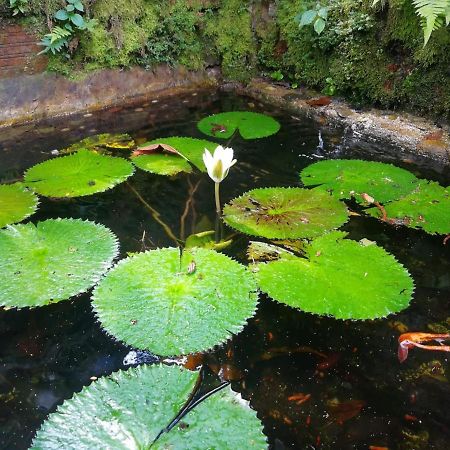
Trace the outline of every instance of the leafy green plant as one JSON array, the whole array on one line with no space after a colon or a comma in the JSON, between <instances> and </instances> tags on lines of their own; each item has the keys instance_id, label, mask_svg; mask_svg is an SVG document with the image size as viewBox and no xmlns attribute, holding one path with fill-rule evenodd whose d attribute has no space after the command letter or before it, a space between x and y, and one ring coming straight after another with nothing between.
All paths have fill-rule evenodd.
<instances>
[{"instance_id":1,"label":"leafy green plant","mask_svg":"<svg viewBox=\"0 0 450 450\"><path fill-rule=\"evenodd\" d=\"M85 30L92 31L98 21L94 19L87 20L79 13L84 11L83 3L79 0L66 0L66 5L55 13L54 18L60 23L52 28L51 27L50 33L46 34L39 44L45 48L39 54L50 52L54 54L59 53L65 48L69 47L70 40L74 36L76 32Z\"/></svg>"},{"instance_id":2,"label":"leafy green plant","mask_svg":"<svg viewBox=\"0 0 450 450\"><path fill-rule=\"evenodd\" d=\"M61 52L65 47L67 48L69 44L69 39L72 35L72 30L58 26L54 26L50 33L46 34L42 39L39 44L45 48L38 54L43 54L49 52L55 54Z\"/></svg>"},{"instance_id":3,"label":"leafy green plant","mask_svg":"<svg viewBox=\"0 0 450 450\"><path fill-rule=\"evenodd\" d=\"M325 85L323 89L322 88L322 93L329 96L333 96L336 92L336 86L335 82L332 77L327 77L325 80Z\"/></svg>"},{"instance_id":4,"label":"leafy green plant","mask_svg":"<svg viewBox=\"0 0 450 450\"><path fill-rule=\"evenodd\" d=\"M450 0L411 0L420 19L424 35L424 46L427 44L431 36L432 32L444 26L448 26L450 22ZM372 6L382 3L381 0L374 0Z\"/></svg>"},{"instance_id":5,"label":"leafy green plant","mask_svg":"<svg viewBox=\"0 0 450 450\"><path fill-rule=\"evenodd\" d=\"M327 22L329 8L318 3L317 3L314 8L304 11L300 13L296 16L294 20L298 22L300 28L308 25L312 25L315 32L319 35L322 33L326 26Z\"/></svg>"},{"instance_id":6,"label":"leafy green plant","mask_svg":"<svg viewBox=\"0 0 450 450\"><path fill-rule=\"evenodd\" d=\"M19 14L25 15L29 10L29 7L28 0L9 0L9 7L12 11L12 15L15 16Z\"/></svg>"},{"instance_id":7,"label":"leafy green plant","mask_svg":"<svg viewBox=\"0 0 450 450\"><path fill-rule=\"evenodd\" d=\"M65 0L68 2L64 8L60 9L55 13L54 18L62 22L66 22L71 23L78 28L83 29L85 22L83 17L78 12L84 12L84 6L80 0Z\"/></svg>"},{"instance_id":8,"label":"leafy green plant","mask_svg":"<svg viewBox=\"0 0 450 450\"><path fill-rule=\"evenodd\" d=\"M284 74L279 70L277 70L270 73L270 77L274 80L276 81L280 81L284 79Z\"/></svg>"}]
</instances>

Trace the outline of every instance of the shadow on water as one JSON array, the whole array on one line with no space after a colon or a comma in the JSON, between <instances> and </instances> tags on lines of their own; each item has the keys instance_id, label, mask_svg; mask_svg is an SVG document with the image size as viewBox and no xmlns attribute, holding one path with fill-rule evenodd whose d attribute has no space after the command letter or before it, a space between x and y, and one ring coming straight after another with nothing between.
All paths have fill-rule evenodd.
<instances>
[{"instance_id":1,"label":"shadow on water","mask_svg":"<svg viewBox=\"0 0 450 450\"><path fill-rule=\"evenodd\" d=\"M335 320L306 314L262 297L257 313L239 335L206 357L210 364L232 381L233 388L249 400L263 422L271 449L299 448L360 449L383 447L403 449L447 449L450 437L448 357L444 354L412 351L407 361L400 366L396 356L397 338L404 330L436 332L450 329L450 245L443 247L441 237L433 237L419 231L391 227L370 218L354 217L343 227L353 239L367 238L376 241L406 266L415 279L416 289L413 303L406 311L384 319L360 322ZM222 185L222 200L227 201L250 188L272 186L294 186L299 184L298 172L304 167L323 158L361 158L392 162L413 172L448 185L450 172L435 162L391 148L358 140L348 131L304 118L295 117L248 99L208 92L200 92L167 100L20 126L0 131L0 178L3 182L21 177L25 169L52 156L52 152L90 135L105 132L129 132L138 142L173 135L204 137L196 130L196 122L205 115L223 111L255 109L275 115L282 124L281 132L266 139L245 141L236 136L232 143L238 162ZM51 306L29 310L0 310L0 448L11 450L27 448L36 429L56 406L96 378L124 367L122 362L129 349L103 333L91 310L87 294ZM92 196L65 200L41 199L40 209L30 220L35 221L58 217L77 217L102 223L116 232L121 244L121 255L159 246L174 245L123 183L111 191ZM139 171L128 181L155 208L178 236L190 186L201 180L195 196L193 213L187 217L184 225L187 234L214 228L213 184L203 175L178 176L173 178L153 176ZM229 250L233 257L245 261L246 238L242 237Z\"/></svg>"}]
</instances>

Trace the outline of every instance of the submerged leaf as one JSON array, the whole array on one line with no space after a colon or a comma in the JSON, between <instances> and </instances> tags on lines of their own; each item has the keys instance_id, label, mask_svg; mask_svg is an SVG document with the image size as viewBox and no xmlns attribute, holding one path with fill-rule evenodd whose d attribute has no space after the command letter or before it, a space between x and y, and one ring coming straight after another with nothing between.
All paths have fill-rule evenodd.
<instances>
[{"instance_id":1,"label":"submerged leaf","mask_svg":"<svg viewBox=\"0 0 450 450\"><path fill-rule=\"evenodd\" d=\"M179 159L179 163L184 171L190 172L191 168L187 162L188 160L190 162L201 171L206 171L202 156L206 148L212 153L217 146L217 144L213 142L205 140L186 137L168 137L166 138L160 138L145 143L139 148L145 148L157 144L161 145L162 144L169 146L175 150L186 159L184 160ZM144 166L150 162L154 155L144 155L133 159L133 161L137 166L146 170ZM183 169L188 166L190 170Z\"/></svg>"},{"instance_id":2,"label":"submerged leaf","mask_svg":"<svg viewBox=\"0 0 450 450\"><path fill-rule=\"evenodd\" d=\"M304 168L300 175L304 186L312 186L319 185L319 188L329 191L335 198L346 199L354 197L358 202L364 202L365 195L372 197L375 201L383 203L397 199L411 192L416 186L419 180L410 172L392 165L379 162L356 160L323 160Z\"/></svg>"},{"instance_id":3,"label":"submerged leaf","mask_svg":"<svg viewBox=\"0 0 450 450\"><path fill-rule=\"evenodd\" d=\"M91 222L73 219L50 219L35 225L31 224L11 226L0 232L0 287L0 305L14 307L26 307L41 306L63 300L87 290L98 281L101 276L111 265L118 252L117 240L113 233L105 227Z\"/></svg>"},{"instance_id":4,"label":"submerged leaf","mask_svg":"<svg viewBox=\"0 0 450 450\"><path fill-rule=\"evenodd\" d=\"M387 216L387 221L391 223L405 225L411 228L422 229L428 233L433 234L450 234L450 187L445 188L434 182L421 180L418 186L413 192L394 202L385 205L385 209ZM379 209L369 209L368 213L379 218L380 213Z\"/></svg>"},{"instance_id":5,"label":"submerged leaf","mask_svg":"<svg viewBox=\"0 0 450 450\"><path fill-rule=\"evenodd\" d=\"M225 112L206 117L197 124L200 131L209 136L220 138L229 138L238 130L243 139L254 139L266 137L274 134L278 132L280 128L280 124L273 117L260 113L241 111Z\"/></svg>"},{"instance_id":6,"label":"submerged leaf","mask_svg":"<svg viewBox=\"0 0 450 450\"><path fill-rule=\"evenodd\" d=\"M24 180L26 185L42 195L50 197L75 197L89 195L107 190L124 181L135 172L131 163L121 158L101 155L87 150L81 150L76 153L67 156L55 158L38 164L32 167L25 173Z\"/></svg>"},{"instance_id":7,"label":"submerged leaf","mask_svg":"<svg viewBox=\"0 0 450 450\"><path fill-rule=\"evenodd\" d=\"M98 318L108 333L129 345L161 355L177 355L204 351L227 340L232 334L240 332L248 318L254 315L257 301L256 284L252 275L245 267L222 254L207 249L197 248L184 251L180 259L180 249L164 248L146 252L123 260L111 270L94 291L93 298L93 307Z\"/></svg>"},{"instance_id":8,"label":"submerged leaf","mask_svg":"<svg viewBox=\"0 0 450 450\"><path fill-rule=\"evenodd\" d=\"M343 204L325 192L298 188L262 188L252 190L233 200L225 206L223 212L225 222L230 226L246 234L268 238L289 239L318 236L330 230L338 228L348 220L347 208Z\"/></svg>"},{"instance_id":9,"label":"submerged leaf","mask_svg":"<svg viewBox=\"0 0 450 450\"><path fill-rule=\"evenodd\" d=\"M354 241L343 239L343 233L334 232L316 239L306 248L307 259L301 258L287 260L283 259L259 265L257 273L260 289L278 301L307 312L343 319L373 319L403 310L408 306L413 292L413 281L404 267L396 261L394 257L376 245L364 246Z\"/></svg>"},{"instance_id":10,"label":"submerged leaf","mask_svg":"<svg viewBox=\"0 0 450 450\"><path fill-rule=\"evenodd\" d=\"M69 147L60 151L61 154L73 153L82 149L95 150L101 153L108 149L129 150L135 147L135 141L127 134L113 134L105 133L87 137L87 138L73 144Z\"/></svg>"},{"instance_id":11,"label":"submerged leaf","mask_svg":"<svg viewBox=\"0 0 450 450\"><path fill-rule=\"evenodd\" d=\"M189 173L192 172L192 168L188 161L182 157L173 154L163 153L149 155L145 154L136 156L132 158L133 163L139 168L148 172L160 175L164 175L171 176L181 172Z\"/></svg>"},{"instance_id":12,"label":"submerged leaf","mask_svg":"<svg viewBox=\"0 0 450 450\"><path fill-rule=\"evenodd\" d=\"M108 377L102 378L74 395L72 399L65 401L47 420L37 434L32 445L32 450L57 449L91 450L99 448L137 450L152 448L156 450L176 449L203 450L210 447L219 450L234 449L256 449L261 450L267 448L266 440L262 432L262 426L255 413L228 388L208 398L188 413L176 427L164 434L152 445L159 432L169 424L187 400L194 386L198 373L161 365L159 366L144 366L114 373Z\"/></svg>"},{"instance_id":13,"label":"submerged leaf","mask_svg":"<svg viewBox=\"0 0 450 450\"><path fill-rule=\"evenodd\" d=\"M19 222L33 214L36 211L38 203L38 199L36 195L27 189L20 183L5 185L0 185L0 228L13 223Z\"/></svg>"}]
</instances>

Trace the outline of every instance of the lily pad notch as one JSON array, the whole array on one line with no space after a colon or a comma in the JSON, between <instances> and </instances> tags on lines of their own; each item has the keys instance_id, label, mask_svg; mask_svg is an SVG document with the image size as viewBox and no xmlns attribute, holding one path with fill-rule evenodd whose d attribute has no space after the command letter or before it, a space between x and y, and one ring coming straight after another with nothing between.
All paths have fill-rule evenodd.
<instances>
[{"instance_id":1,"label":"lily pad notch","mask_svg":"<svg viewBox=\"0 0 450 450\"><path fill-rule=\"evenodd\" d=\"M279 122L272 117L265 114L245 111L234 111L221 113L209 116L203 119L197 124L198 128L202 133L215 138L228 139L238 130L242 138L247 140L268 137L278 132L280 128Z\"/></svg>"}]
</instances>

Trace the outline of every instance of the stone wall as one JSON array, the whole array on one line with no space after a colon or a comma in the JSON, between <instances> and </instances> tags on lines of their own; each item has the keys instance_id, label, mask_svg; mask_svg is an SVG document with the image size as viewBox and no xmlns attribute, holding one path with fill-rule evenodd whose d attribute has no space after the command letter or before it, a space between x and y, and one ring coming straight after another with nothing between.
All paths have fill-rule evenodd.
<instances>
[{"instance_id":1,"label":"stone wall","mask_svg":"<svg viewBox=\"0 0 450 450\"><path fill-rule=\"evenodd\" d=\"M47 58L43 55L37 55L43 48L36 44L40 39L18 24L0 23L0 78L8 78L25 74L29 75L43 72L47 64Z\"/></svg>"}]
</instances>

